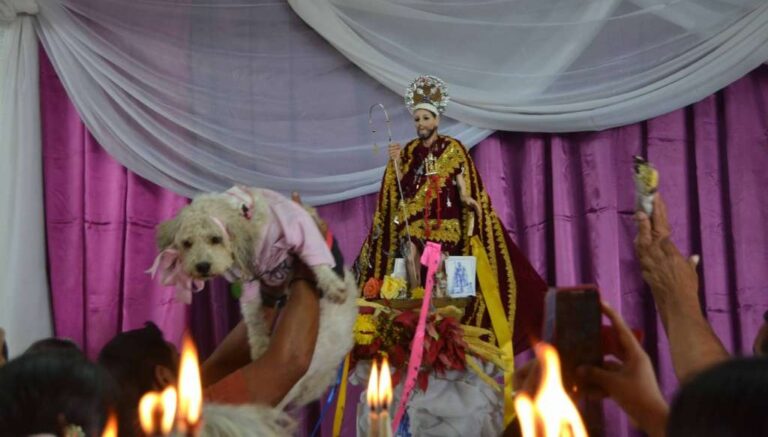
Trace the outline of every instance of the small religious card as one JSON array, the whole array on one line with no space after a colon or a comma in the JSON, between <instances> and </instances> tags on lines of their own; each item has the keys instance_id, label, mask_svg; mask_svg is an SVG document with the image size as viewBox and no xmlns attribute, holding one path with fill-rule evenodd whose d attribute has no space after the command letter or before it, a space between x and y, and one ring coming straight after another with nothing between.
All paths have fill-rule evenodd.
<instances>
[{"instance_id":1,"label":"small religious card","mask_svg":"<svg viewBox=\"0 0 768 437\"><path fill-rule=\"evenodd\" d=\"M472 256L450 256L445 261L445 267L447 278L447 292L450 297L455 298L472 296L476 296L476 258Z\"/></svg>"},{"instance_id":2,"label":"small religious card","mask_svg":"<svg viewBox=\"0 0 768 437\"><path fill-rule=\"evenodd\" d=\"M395 258L392 274L390 276L403 279L407 278L406 268L404 258Z\"/></svg>"}]
</instances>

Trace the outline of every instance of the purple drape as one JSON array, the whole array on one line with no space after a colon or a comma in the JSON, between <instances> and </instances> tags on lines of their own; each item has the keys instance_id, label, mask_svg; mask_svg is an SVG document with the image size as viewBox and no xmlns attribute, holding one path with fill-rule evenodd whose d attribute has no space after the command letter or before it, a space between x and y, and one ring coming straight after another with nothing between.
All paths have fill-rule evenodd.
<instances>
[{"instance_id":1,"label":"purple drape","mask_svg":"<svg viewBox=\"0 0 768 437\"><path fill-rule=\"evenodd\" d=\"M106 154L84 127L47 58L41 50L40 75L44 178L47 240L55 334L73 339L93 358L102 346L119 331L140 327L148 320L155 321L172 341L178 340L185 324L186 310L170 301L172 297L154 282L143 272L152 264L154 256L154 227L161 220L172 215L186 200L131 173Z\"/></svg>"},{"instance_id":2,"label":"purple drape","mask_svg":"<svg viewBox=\"0 0 768 437\"><path fill-rule=\"evenodd\" d=\"M649 294L640 276L631 246L635 233L633 218L632 154L646 155L661 171L661 191L667 200L675 241L684 253L700 253L704 304L708 318L730 351L747 354L763 313L768 307L768 233L764 224L768 218L768 110L768 68L762 67L722 91L694 105L642 123L596 133L550 134L496 133L471 151L498 213L519 246L549 283L560 285L597 282L605 299L621 311L631 325L646 330L646 348L654 359L664 391L669 395L676 387L666 343ZM186 324L186 308L173 302L169 290L158 286L144 272L155 258L154 225L174 214L187 200L131 174L108 156L85 129L43 53L40 65L48 254L56 333L76 340L92 355L117 332L141 326L146 320L154 320L174 342ZM238 317L237 308L221 283L196 296L191 313L191 325L204 355L222 338ZM348 263L352 262L370 224L376 197L372 195L321 207L320 213L332 225ZM629 424L612 408L606 409L607 435L628 435ZM354 413L358 390L349 393L344 435L354 435ZM330 435L331 410L324 425L325 435Z\"/></svg>"}]
</instances>

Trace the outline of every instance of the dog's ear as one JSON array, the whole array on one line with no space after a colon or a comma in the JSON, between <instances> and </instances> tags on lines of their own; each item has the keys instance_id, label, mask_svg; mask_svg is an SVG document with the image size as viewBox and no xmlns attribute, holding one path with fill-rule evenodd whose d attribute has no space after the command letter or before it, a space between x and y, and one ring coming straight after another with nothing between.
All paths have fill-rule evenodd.
<instances>
[{"instance_id":1,"label":"dog's ear","mask_svg":"<svg viewBox=\"0 0 768 437\"><path fill-rule=\"evenodd\" d=\"M162 251L172 245L175 238L175 234L178 232L180 225L180 221L178 218L174 218L159 224L156 228L156 242L158 249Z\"/></svg>"},{"instance_id":2,"label":"dog's ear","mask_svg":"<svg viewBox=\"0 0 768 437\"><path fill-rule=\"evenodd\" d=\"M251 271L251 267L253 262L253 252L256 239L255 230L251 221L242 219L238 217L232 220L226 221L226 227L231 239L232 251L235 265L243 272Z\"/></svg>"}]
</instances>

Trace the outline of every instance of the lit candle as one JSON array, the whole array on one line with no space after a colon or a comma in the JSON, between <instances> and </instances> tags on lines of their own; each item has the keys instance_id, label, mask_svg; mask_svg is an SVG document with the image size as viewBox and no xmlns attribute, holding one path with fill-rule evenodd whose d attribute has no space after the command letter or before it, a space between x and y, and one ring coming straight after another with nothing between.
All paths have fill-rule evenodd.
<instances>
[{"instance_id":1,"label":"lit candle","mask_svg":"<svg viewBox=\"0 0 768 437\"><path fill-rule=\"evenodd\" d=\"M367 401L369 409L368 436L371 437L379 437L380 434L378 386L379 380L375 359L372 364L372 368L369 380L367 395Z\"/></svg>"},{"instance_id":2,"label":"lit candle","mask_svg":"<svg viewBox=\"0 0 768 437\"><path fill-rule=\"evenodd\" d=\"M103 431L101 437L118 437L118 426L117 419L113 410L109 414L107 422Z\"/></svg>"},{"instance_id":3,"label":"lit candle","mask_svg":"<svg viewBox=\"0 0 768 437\"><path fill-rule=\"evenodd\" d=\"M526 394L520 394L514 399L514 404L523 437L588 437L586 429L576 406L563 387L560 368L560 360L556 349L551 345L544 343L540 343L534 348L541 367L541 380L535 396L531 397Z\"/></svg>"},{"instance_id":4,"label":"lit candle","mask_svg":"<svg viewBox=\"0 0 768 437\"><path fill-rule=\"evenodd\" d=\"M160 395L160 399L163 409L163 414L161 420L161 431L163 435L169 435L173 429L176 412L177 402L177 390L172 386L168 386Z\"/></svg>"},{"instance_id":5,"label":"lit candle","mask_svg":"<svg viewBox=\"0 0 768 437\"><path fill-rule=\"evenodd\" d=\"M176 389L170 385L162 393L152 391L145 394L141 399L139 405L139 416L141 428L147 436L165 436L170 434L173 427L176 409L177 397Z\"/></svg>"},{"instance_id":6,"label":"lit candle","mask_svg":"<svg viewBox=\"0 0 768 437\"><path fill-rule=\"evenodd\" d=\"M378 404L381 410L379 419L380 423L380 432L379 437L392 437L393 434L391 420L390 416L388 412L392 401L392 397L391 376L387 358L385 357L383 361L380 375L378 391Z\"/></svg>"},{"instance_id":7,"label":"lit candle","mask_svg":"<svg viewBox=\"0 0 768 437\"><path fill-rule=\"evenodd\" d=\"M202 395L202 390L198 357L194 343L188 333L185 333L183 340L179 376L178 399L177 431L182 435L191 436L198 436L201 429Z\"/></svg>"},{"instance_id":8,"label":"lit candle","mask_svg":"<svg viewBox=\"0 0 768 437\"><path fill-rule=\"evenodd\" d=\"M152 437L162 435L161 430L161 423L164 412L160 398L159 393L151 391L143 395L139 403L139 416L141 428L146 435Z\"/></svg>"}]
</instances>

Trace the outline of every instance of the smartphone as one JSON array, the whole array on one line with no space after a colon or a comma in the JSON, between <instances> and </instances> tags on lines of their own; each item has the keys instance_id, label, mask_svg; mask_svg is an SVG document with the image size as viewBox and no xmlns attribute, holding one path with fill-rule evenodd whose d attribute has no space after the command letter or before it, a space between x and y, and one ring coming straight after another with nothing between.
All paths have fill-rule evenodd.
<instances>
[{"instance_id":1,"label":"smartphone","mask_svg":"<svg viewBox=\"0 0 768 437\"><path fill-rule=\"evenodd\" d=\"M561 370L564 386L571 394L575 394L579 389L576 382L575 373L578 367L584 365L601 366L603 358L601 331L602 318L599 292L596 286L591 284L569 287L550 288L545 298L545 311L543 335L543 341L551 344L557 349L561 362Z\"/></svg>"}]
</instances>

